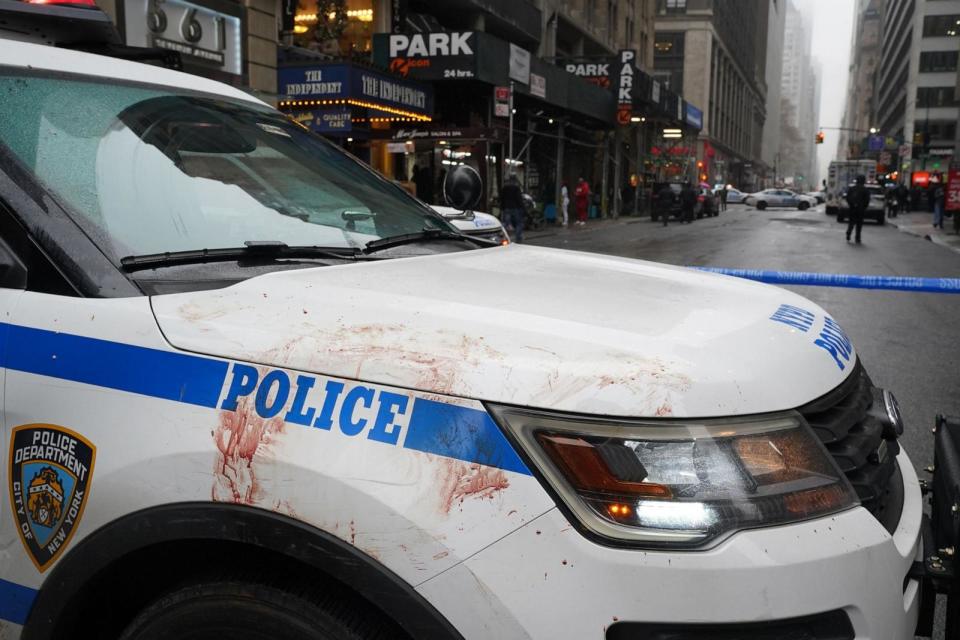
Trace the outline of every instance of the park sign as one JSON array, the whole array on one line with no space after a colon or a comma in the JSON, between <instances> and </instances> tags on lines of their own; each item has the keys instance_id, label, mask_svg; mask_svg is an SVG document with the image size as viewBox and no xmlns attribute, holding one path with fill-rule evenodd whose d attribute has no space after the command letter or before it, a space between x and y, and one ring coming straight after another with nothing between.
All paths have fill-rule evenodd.
<instances>
[{"instance_id":1,"label":"park sign","mask_svg":"<svg viewBox=\"0 0 960 640\"><path fill-rule=\"evenodd\" d=\"M630 49L624 49L619 52L614 87L617 109L617 123L621 125L629 125L633 110L633 97L636 74L634 63L636 59L636 50Z\"/></svg>"}]
</instances>

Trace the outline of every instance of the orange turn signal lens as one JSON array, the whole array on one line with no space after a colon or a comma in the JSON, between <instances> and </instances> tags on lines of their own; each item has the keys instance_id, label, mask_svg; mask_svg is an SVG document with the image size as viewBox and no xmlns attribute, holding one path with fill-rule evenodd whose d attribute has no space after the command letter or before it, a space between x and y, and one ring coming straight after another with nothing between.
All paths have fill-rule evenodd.
<instances>
[{"instance_id":1,"label":"orange turn signal lens","mask_svg":"<svg viewBox=\"0 0 960 640\"><path fill-rule=\"evenodd\" d=\"M671 498L672 494L669 488L663 485L653 483L626 481L618 478L610 469L599 453L596 446L584 439L574 436L545 433L537 433L536 438L555 464L564 471L566 476L578 491L588 491L651 498Z\"/></svg>"}]
</instances>

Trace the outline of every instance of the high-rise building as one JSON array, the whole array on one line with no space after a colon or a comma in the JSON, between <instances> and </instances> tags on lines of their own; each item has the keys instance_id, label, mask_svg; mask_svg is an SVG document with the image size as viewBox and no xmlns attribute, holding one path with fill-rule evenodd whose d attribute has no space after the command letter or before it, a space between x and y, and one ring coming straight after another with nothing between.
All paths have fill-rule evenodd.
<instances>
[{"instance_id":1,"label":"high-rise building","mask_svg":"<svg viewBox=\"0 0 960 640\"><path fill-rule=\"evenodd\" d=\"M877 113L880 131L885 137L912 144L911 157L900 157L898 165L901 170L914 171L945 169L954 152L960 106L957 90L958 43L960 39L960 0L944 0L921 2L914 0L886 0L882 21L882 49L877 96Z\"/></svg>"},{"instance_id":2,"label":"high-rise building","mask_svg":"<svg viewBox=\"0 0 960 640\"><path fill-rule=\"evenodd\" d=\"M766 186L772 186L778 177L780 164L779 155L781 128L781 79L783 68L783 51L785 31L785 23L788 0L772 0L769 9L767 32L767 43L765 75L767 88L766 105L766 119L763 127L761 153L761 160L769 167L773 167L773 174L769 176Z\"/></svg>"},{"instance_id":3,"label":"high-rise building","mask_svg":"<svg viewBox=\"0 0 960 640\"><path fill-rule=\"evenodd\" d=\"M793 1L787 0L783 53L783 65L781 81L781 103L780 174L786 182L798 187L812 187L816 179L815 137L818 125L819 106L819 78L812 64L811 51L811 31L805 23L803 16Z\"/></svg>"},{"instance_id":4,"label":"high-rise building","mask_svg":"<svg viewBox=\"0 0 960 640\"><path fill-rule=\"evenodd\" d=\"M661 0L657 12L654 76L672 90L704 108L703 125L697 144L697 156L710 180L732 182L742 189L756 188L763 183L767 170L762 158L762 137L766 116L767 87L766 72L768 16L771 0L740 0L734 3L715 0Z\"/></svg>"},{"instance_id":5,"label":"high-rise building","mask_svg":"<svg viewBox=\"0 0 960 640\"><path fill-rule=\"evenodd\" d=\"M862 141L871 128L879 129L878 110L878 85L880 78L880 71L883 0L858 0L854 24L854 39L851 51L845 110L837 150L838 159L858 159L864 151Z\"/></svg>"},{"instance_id":6,"label":"high-rise building","mask_svg":"<svg viewBox=\"0 0 960 640\"><path fill-rule=\"evenodd\" d=\"M914 35L914 19L916 0L886 0L882 18L881 59L876 91L879 129L892 135L903 137L906 132L906 115L908 94L915 92L915 77L912 91L907 90L910 83L910 61Z\"/></svg>"},{"instance_id":7,"label":"high-rise building","mask_svg":"<svg viewBox=\"0 0 960 640\"><path fill-rule=\"evenodd\" d=\"M547 58L554 57L562 59L601 57L606 58L621 49L636 49L638 56L637 66L648 71L653 65L653 47L656 6L656 0L541 0L537 3L544 20L543 37L540 44L540 55Z\"/></svg>"}]
</instances>

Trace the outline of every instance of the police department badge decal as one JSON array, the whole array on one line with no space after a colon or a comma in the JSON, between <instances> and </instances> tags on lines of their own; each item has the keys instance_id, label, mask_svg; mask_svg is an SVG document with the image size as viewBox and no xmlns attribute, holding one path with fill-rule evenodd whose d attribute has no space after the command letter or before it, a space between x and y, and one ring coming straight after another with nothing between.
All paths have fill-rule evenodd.
<instances>
[{"instance_id":1,"label":"police department badge decal","mask_svg":"<svg viewBox=\"0 0 960 640\"><path fill-rule=\"evenodd\" d=\"M11 440L10 480L11 503L21 539L38 570L43 572L67 545L81 517L88 498L96 451L92 443L73 431L60 426L45 424L29 424L13 428Z\"/></svg>"}]
</instances>

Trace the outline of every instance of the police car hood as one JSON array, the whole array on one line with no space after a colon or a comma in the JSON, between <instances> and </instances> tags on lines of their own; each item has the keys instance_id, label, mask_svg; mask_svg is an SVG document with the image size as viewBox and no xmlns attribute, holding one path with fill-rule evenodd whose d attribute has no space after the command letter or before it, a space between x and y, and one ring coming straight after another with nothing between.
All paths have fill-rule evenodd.
<instances>
[{"instance_id":1,"label":"police car hood","mask_svg":"<svg viewBox=\"0 0 960 640\"><path fill-rule=\"evenodd\" d=\"M767 412L797 407L828 392L846 377L857 358L840 331L816 304L785 290L729 277L643 261L559 250L512 245L479 250L271 273L223 289L156 296L151 303L164 336L177 348L231 359L454 396L554 410L603 415L703 417Z\"/></svg>"}]
</instances>

